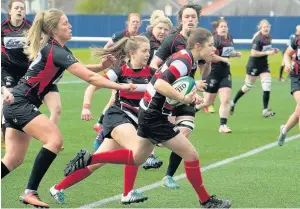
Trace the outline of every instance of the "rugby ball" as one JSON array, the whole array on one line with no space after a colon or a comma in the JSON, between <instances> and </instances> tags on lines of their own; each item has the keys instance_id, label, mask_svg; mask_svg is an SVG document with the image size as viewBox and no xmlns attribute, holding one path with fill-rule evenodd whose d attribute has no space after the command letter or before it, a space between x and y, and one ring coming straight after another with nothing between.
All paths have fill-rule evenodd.
<instances>
[{"instance_id":1,"label":"rugby ball","mask_svg":"<svg viewBox=\"0 0 300 209\"><path fill-rule=\"evenodd\" d=\"M190 93L194 88L196 88L194 79L192 77L186 76L184 77L182 77L176 80L172 85L176 90L185 94L186 95ZM184 104L179 101L168 98L166 98L166 102L171 105L174 106L179 106Z\"/></svg>"}]
</instances>

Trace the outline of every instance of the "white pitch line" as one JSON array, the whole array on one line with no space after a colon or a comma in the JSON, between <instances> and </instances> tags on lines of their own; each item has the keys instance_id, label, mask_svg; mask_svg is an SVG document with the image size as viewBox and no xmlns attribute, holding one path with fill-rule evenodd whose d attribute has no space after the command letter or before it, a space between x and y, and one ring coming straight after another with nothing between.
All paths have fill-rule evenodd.
<instances>
[{"instance_id":1,"label":"white pitch line","mask_svg":"<svg viewBox=\"0 0 300 209\"><path fill-rule=\"evenodd\" d=\"M272 148L276 146L278 146L277 142L273 142L273 143L268 144L251 150L247 152L237 156L231 157L215 163L203 167L201 170L203 172L207 171L211 169L223 166L237 160L241 159L257 154L261 152ZM79 207L82 208L90 208L102 206L111 202L116 201L121 199L122 194L120 194L111 197L81 206ZM143 192L154 189L160 187L161 183L161 181L155 183L138 189L139 192ZM300 134L286 138L286 142L288 142L298 138L300 138ZM179 180L185 178L186 176L185 174L181 174L174 177L175 180Z\"/></svg>"}]
</instances>

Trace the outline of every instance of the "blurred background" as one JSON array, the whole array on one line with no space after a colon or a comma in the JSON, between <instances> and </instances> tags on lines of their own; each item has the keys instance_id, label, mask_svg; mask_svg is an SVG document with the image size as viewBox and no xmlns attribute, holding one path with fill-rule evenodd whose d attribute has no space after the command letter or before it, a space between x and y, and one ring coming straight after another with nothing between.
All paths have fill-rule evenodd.
<instances>
[{"instance_id":1,"label":"blurred background","mask_svg":"<svg viewBox=\"0 0 300 209\"><path fill-rule=\"evenodd\" d=\"M272 25L272 29L271 34L274 39L287 39L291 33L295 32L295 26L300 24L300 0L188 0L94 0L26 0L28 19L32 21L36 12L50 8L57 8L63 10L68 16L73 28L73 33L74 39L69 45L74 48L84 48L93 45L103 45L108 38L114 33L118 31L124 30L127 16L130 12L136 12L141 14L144 20L149 19L149 16L154 10L159 9L164 10L167 15L171 17L174 25L178 24L177 23L176 15L181 6L190 2L203 5L203 10L199 25L208 29L212 30L211 22L215 20L220 16L224 16L228 20L230 32L235 39L251 39L253 34L256 32L258 22L262 19L268 19ZM2 21L6 18L9 0L1 0L1 15ZM75 37L103 37L105 41L95 41L91 38L79 42ZM241 43L237 41L238 45L235 47L243 49L249 48L250 41L245 41ZM144 32L148 23L144 21L139 31ZM284 42L282 41L275 47L284 48Z\"/></svg>"}]
</instances>

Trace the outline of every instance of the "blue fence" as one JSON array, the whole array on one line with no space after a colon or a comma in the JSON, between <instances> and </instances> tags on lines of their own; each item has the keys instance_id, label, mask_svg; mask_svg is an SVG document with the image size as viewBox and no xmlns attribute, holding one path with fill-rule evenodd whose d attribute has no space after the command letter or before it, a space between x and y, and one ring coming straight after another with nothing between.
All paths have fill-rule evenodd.
<instances>
[{"instance_id":1,"label":"blue fence","mask_svg":"<svg viewBox=\"0 0 300 209\"><path fill-rule=\"evenodd\" d=\"M271 34L274 39L287 39L291 33L294 33L296 25L300 24L300 17L283 17L243 16L232 16L226 18L229 24L230 33L237 39L251 39L253 34L256 32L259 21L263 19L267 19L272 25ZM110 15L68 15L69 20L73 27L73 36L98 37L110 37L114 32L123 30L125 27L126 16ZM219 17L211 16L203 16L200 20L200 26L208 29L212 30L211 22L217 19ZM69 42L68 46L72 48L77 48L102 45L105 43L81 42ZM143 21L140 31L144 32L149 22ZM235 47L240 48L249 48L249 45L245 44L239 44ZM27 17L29 20L33 20L34 16L29 14ZM171 17L172 22L176 25L176 17ZM5 15L1 14L2 21L6 18ZM149 18L149 16L143 16L143 20ZM285 46L281 45L276 47L282 48Z\"/></svg>"}]
</instances>

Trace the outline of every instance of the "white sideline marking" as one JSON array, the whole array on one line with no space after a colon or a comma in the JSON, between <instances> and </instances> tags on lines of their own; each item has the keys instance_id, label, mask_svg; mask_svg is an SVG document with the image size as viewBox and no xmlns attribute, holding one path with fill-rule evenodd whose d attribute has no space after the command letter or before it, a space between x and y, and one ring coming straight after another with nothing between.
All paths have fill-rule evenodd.
<instances>
[{"instance_id":1,"label":"white sideline marking","mask_svg":"<svg viewBox=\"0 0 300 209\"><path fill-rule=\"evenodd\" d=\"M272 148L276 146L278 146L277 141L272 143L271 143L251 150L247 152L237 156L231 157L215 163L205 166L200 170L203 172L208 171L208 170L222 166L237 160L241 159L257 154L261 152ZM111 197L81 206L79 207L82 208L90 208L102 206L111 202L116 201L121 199L122 194L120 194ZM160 181L153 184L137 189L138 191L143 192L154 189L161 186L161 181ZM286 141L286 143L295 139L300 138L300 134L299 134L286 138L285 143ZM185 178L185 174L181 174L174 177L175 180L179 180Z\"/></svg>"}]
</instances>

